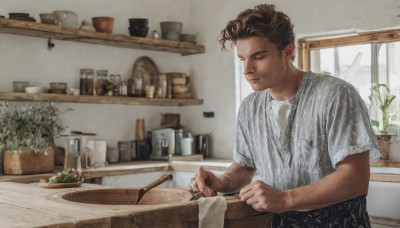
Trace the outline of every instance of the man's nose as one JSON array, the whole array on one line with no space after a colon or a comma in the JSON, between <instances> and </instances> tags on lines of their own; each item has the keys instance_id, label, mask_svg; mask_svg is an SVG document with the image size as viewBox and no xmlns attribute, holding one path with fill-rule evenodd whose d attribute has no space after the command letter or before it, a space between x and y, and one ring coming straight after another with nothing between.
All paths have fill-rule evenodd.
<instances>
[{"instance_id":1,"label":"man's nose","mask_svg":"<svg viewBox=\"0 0 400 228\"><path fill-rule=\"evenodd\" d=\"M254 70L254 66L252 62L253 61L246 60L244 61L243 62L243 74L246 75L253 73L254 73L255 69Z\"/></svg>"}]
</instances>

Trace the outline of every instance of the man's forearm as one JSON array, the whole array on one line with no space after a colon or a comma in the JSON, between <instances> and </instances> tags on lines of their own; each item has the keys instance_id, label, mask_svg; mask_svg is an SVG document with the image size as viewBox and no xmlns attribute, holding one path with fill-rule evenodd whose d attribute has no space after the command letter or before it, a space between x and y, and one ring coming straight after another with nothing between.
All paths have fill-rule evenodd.
<instances>
[{"instance_id":1,"label":"man's forearm","mask_svg":"<svg viewBox=\"0 0 400 228\"><path fill-rule=\"evenodd\" d=\"M216 191L226 193L235 192L239 191L242 187L250 183L255 172L255 169L243 167L236 163L233 163L223 175L217 177L221 180L221 184Z\"/></svg>"}]
</instances>

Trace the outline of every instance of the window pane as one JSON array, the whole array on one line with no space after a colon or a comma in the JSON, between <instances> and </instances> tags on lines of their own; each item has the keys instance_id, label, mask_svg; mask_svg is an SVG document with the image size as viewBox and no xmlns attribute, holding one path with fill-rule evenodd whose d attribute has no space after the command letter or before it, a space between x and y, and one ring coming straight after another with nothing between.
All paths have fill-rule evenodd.
<instances>
[{"instance_id":1,"label":"window pane","mask_svg":"<svg viewBox=\"0 0 400 228\"><path fill-rule=\"evenodd\" d=\"M383 45L380 49L379 56L379 83L385 83L390 89L392 94L396 96L391 105L390 109L390 113L392 114L391 118L394 124L400 125L400 60L400 42L392 42Z\"/></svg>"},{"instance_id":2,"label":"window pane","mask_svg":"<svg viewBox=\"0 0 400 228\"><path fill-rule=\"evenodd\" d=\"M371 47L368 43L363 45L358 45L344 46L332 48L327 48L311 51L311 70L317 72L326 72L332 75L340 78L350 83L359 91L362 98L367 102L370 91L371 81Z\"/></svg>"}]
</instances>

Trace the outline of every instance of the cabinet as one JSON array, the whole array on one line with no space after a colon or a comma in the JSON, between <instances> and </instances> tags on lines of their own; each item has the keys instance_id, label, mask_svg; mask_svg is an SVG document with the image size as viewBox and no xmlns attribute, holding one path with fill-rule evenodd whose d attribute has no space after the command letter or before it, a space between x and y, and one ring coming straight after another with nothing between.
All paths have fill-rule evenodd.
<instances>
[{"instance_id":1,"label":"cabinet","mask_svg":"<svg viewBox=\"0 0 400 228\"><path fill-rule=\"evenodd\" d=\"M76 29L62 28L56 25L51 25L25 21L20 21L0 18L0 33L5 33L44 38L78 42L117 47L148 50L169 52L184 55L200 54L205 52L204 46L185 42L181 42L159 39L135 37L119 34L112 34L95 32ZM90 96L78 96L54 94L41 94L42 99L46 100L57 101L83 103L101 103L120 104L143 105L167 105L171 106L190 105L198 105L203 104L203 99L155 99L124 97ZM0 92L0 100L23 101L32 100L33 94Z\"/></svg>"}]
</instances>

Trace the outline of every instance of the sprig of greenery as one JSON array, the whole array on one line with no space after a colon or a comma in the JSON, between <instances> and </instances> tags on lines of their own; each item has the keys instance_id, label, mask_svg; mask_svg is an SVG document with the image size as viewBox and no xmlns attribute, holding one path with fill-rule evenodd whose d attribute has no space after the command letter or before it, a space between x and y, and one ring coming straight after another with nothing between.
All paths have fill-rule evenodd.
<instances>
[{"instance_id":1,"label":"sprig of greenery","mask_svg":"<svg viewBox=\"0 0 400 228\"><path fill-rule=\"evenodd\" d=\"M371 124L382 132L386 132L387 129L390 125L390 121L391 113L389 113L389 109L392 102L396 97L390 93L390 89L384 84L374 83L371 88L371 93L369 97L370 103L370 108L378 108L380 111L380 120L377 120L371 119Z\"/></svg>"},{"instance_id":2,"label":"sprig of greenery","mask_svg":"<svg viewBox=\"0 0 400 228\"><path fill-rule=\"evenodd\" d=\"M9 104L3 101L0 105L0 152L8 150L13 151L20 151L20 147L29 147L33 152L38 152L41 147L54 146L54 138L59 137L62 131L65 129L59 117L62 114L73 109L68 108L68 109L62 111L55 106L53 102L43 102L37 99L20 108Z\"/></svg>"}]
</instances>

